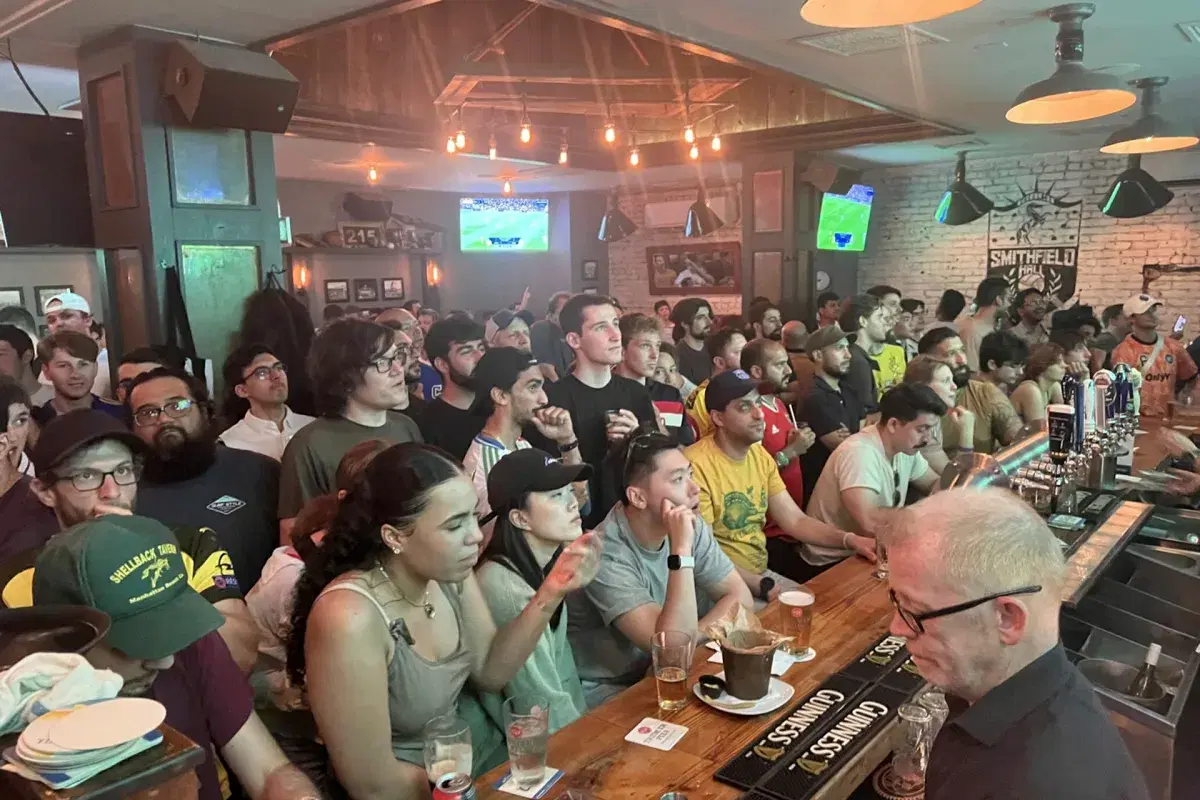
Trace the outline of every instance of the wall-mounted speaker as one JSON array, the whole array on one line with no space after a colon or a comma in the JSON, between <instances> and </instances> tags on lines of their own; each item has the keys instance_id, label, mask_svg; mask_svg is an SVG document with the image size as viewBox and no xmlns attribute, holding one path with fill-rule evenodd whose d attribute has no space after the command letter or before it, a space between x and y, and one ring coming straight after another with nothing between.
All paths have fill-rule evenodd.
<instances>
[{"instance_id":1,"label":"wall-mounted speaker","mask_svg":"<svg viewBox=\"0 0 1200 800\"><path fill-rule=\"evenodd\" d=\"M199 41L177 40L170 46L165 75L165 91L173 98L189 122L198 127L227 128L280 133L286 131L298 99L300 84L297 78L267 55L236 47Z\"/></svg>"}]
</instances>

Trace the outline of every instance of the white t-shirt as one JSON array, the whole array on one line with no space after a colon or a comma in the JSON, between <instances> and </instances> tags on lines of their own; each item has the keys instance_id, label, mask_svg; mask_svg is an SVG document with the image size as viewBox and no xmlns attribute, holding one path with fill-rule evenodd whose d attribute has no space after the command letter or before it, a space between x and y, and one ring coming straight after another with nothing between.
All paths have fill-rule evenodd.
<instances>
[{"instance_id":1,"label":"white t-shirt","mask_svg":"<svg viewBox=\"0 0 1200 800\"><path fill-rule=\"evenodd\" d=\"M296 433L312 422L316 418L294 412L285 406L285 412L282 431L274 421L258 418L249 410L241 420L220 434L219 440L228 447L256 452L280 462L287 445Z\"/></svg>"},{"instance_id":2,"label":"white t-shirt","mask_svg":"<svg viewBox=\"0 0 1200 800\"><path fill-rule=\"evenodd\" d=\"M842 491L854 488L868 488L878 493L880 507L901 508L905 503L910 482L921 478L930 467L920 452L912 455L897 453L888 461L877 426L872 425L848 438L833 451L814 487L807 511L810 516L844 530L863 533L842 501ZM803 544L802 557L810 564L818 566L832 563L854 554L851 550L821 547Z\"/></svg>"}]
</instances>

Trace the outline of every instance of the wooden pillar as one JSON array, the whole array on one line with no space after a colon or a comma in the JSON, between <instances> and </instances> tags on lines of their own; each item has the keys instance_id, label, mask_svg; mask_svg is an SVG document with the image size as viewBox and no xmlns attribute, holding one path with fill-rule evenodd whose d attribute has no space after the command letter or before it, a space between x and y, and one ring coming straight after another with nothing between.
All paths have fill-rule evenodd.
<instances>
[{"instance_id":1,"label":"wooden pillar","mask_svg":"<svg viewBox=\"0 0 1200 800\"><path fill-rule=\"evenodd\" d=\"M282 268L272 135L254 131L194 128L164 90L166 57L175 35L138 27L125 27L83 44L77 51L88 169L97 246L107 252L110 315L107 319L114 366L120 354L133 348L165 341L163 265L178 267L199 355L214 360L218 369L225 356L230 335L238 326L244 298L264 284L266 274Z\"/></svg>"}]
</instances>

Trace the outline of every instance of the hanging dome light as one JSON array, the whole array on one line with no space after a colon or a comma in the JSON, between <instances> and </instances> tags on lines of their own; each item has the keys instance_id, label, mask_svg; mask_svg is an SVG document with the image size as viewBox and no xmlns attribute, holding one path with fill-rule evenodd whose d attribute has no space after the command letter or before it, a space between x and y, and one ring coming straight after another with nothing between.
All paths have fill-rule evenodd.
<instances>
[{"instance_id":1,"label":"hanging dome light","mask_svg":"<svg viewBox=\"0 0 1200 800\"><path fill-rule=\"evenodd\" d=\"M1200 139L1190 127L1179 122L1162 117L1156 110L1159 98L1159 89L1168 82L1168 77L1151 77L1131 81L1129 85L1142 91L1142 116L1134 123L1112 134L1101 148L1101 152L1115 154L1138 154L1162 152L1188 148L1200 143Z\"/></svg>"},{"instance_id":2,"label":"hanging dome light","mask_svg":"<svg viewBox=\"0 0 1200 800\"><path fill-rule=\"evenodd\" d=\"M825 27L864 28L911 24L931 20L966 9L978 4L982 0L807 0L801 9L801 17L807 22Z\"/></svg>"},{"instance_id":3,"label":"hanging dome light","mask_svg":"<svg viewBox=\"0 0 1200 800\"><path fill-rule=\"evenodd\" d=\"M954 180L944 194L935 214L936 221L942 224L954 226L968 224L977 220L989 213L994 208L994 203L966 181L965 174L966 152L960 152L957 158Z\"/></svg>"},{"instance_id":4,"label":"hanging dome light","mask_svg":"<svg viewBox=\"0 0 1200 800\"><path fill-rule=\"evenodd\" d=\"M689 207L685 224L685 237L692 238L701 237L724 227L725 223L708 205L705 190L701 187L698 192L697 200Z\"/></svg>"},{"instance_id":5,"label":"hanging dome light","mask_svg":"<svg viewBox=\"0 0 1200 800\"><path fill-rule=\"evenodd\" d=\"M626 238L637 230L637 226L619 209L618 195L615 190L610 197L609 207L601 222L598 235L599 240L608 243L620 241Z\"/></svg>"},{"instance_id":6,"label":"hanging dome light","mask_svg":"<svg viewBox=\"0 0 1200 800\"><path fill-rule=\"evenodd\" d=\"M367 174L368 181L373 184L378 182L379 178L379 174L377 168L374 164L371 164L368 169Z\"/></svg>"},{"instance_id":7,"label":"hanging dome light","mask_svg":"<svg viewBox=\"0 0 1200 800\"><path fill-rule=\"evenodd\" d=\"M1090 70L1083 66L1084 44L1082 22L1094 13L1094 5L1090 3L1072 3L1050 9L1050 19L1059 25L1056 44L1057 69L1051 77L1031 85L1022 91L1006 114L1007 120L1020 124L1059 124L1089 120L1118 112L1136 103L1137 97L1114 76Z\"/></svg>"},{"instance_id":8,"label":"hanging dome light","mask_svg":"<svg viewBox=\"0 0 1200 800\"><path fill-rule=\"evenodd\" d=\"M1174 197L1173 193L1141 168L1141 156L1136 154L1129 156L1126 170L1119 174L1106 193L1104 199L1099 205L1101 212L1108 216L1118 218L1134 218L1148 215L1166 206Z\"/></svg>"}]
</instances>

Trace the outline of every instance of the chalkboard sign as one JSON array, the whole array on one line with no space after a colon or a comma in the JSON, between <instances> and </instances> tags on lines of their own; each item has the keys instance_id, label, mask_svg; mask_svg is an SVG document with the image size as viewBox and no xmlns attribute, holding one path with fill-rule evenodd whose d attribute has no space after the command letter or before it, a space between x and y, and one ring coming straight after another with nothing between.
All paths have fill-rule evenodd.
<instances>
[{"instance_id":1,"label":"chalkboard sign","mask_svg":"<svg viewBox=\"0 0 1200 800\"><path fill-rule=\"evenodd\" d=\"M378 248L386 246L385 223L381 222L375 223L354 223L342 222L337 226L345 247L365 247Z\"/></svg>"}]
</instances>

